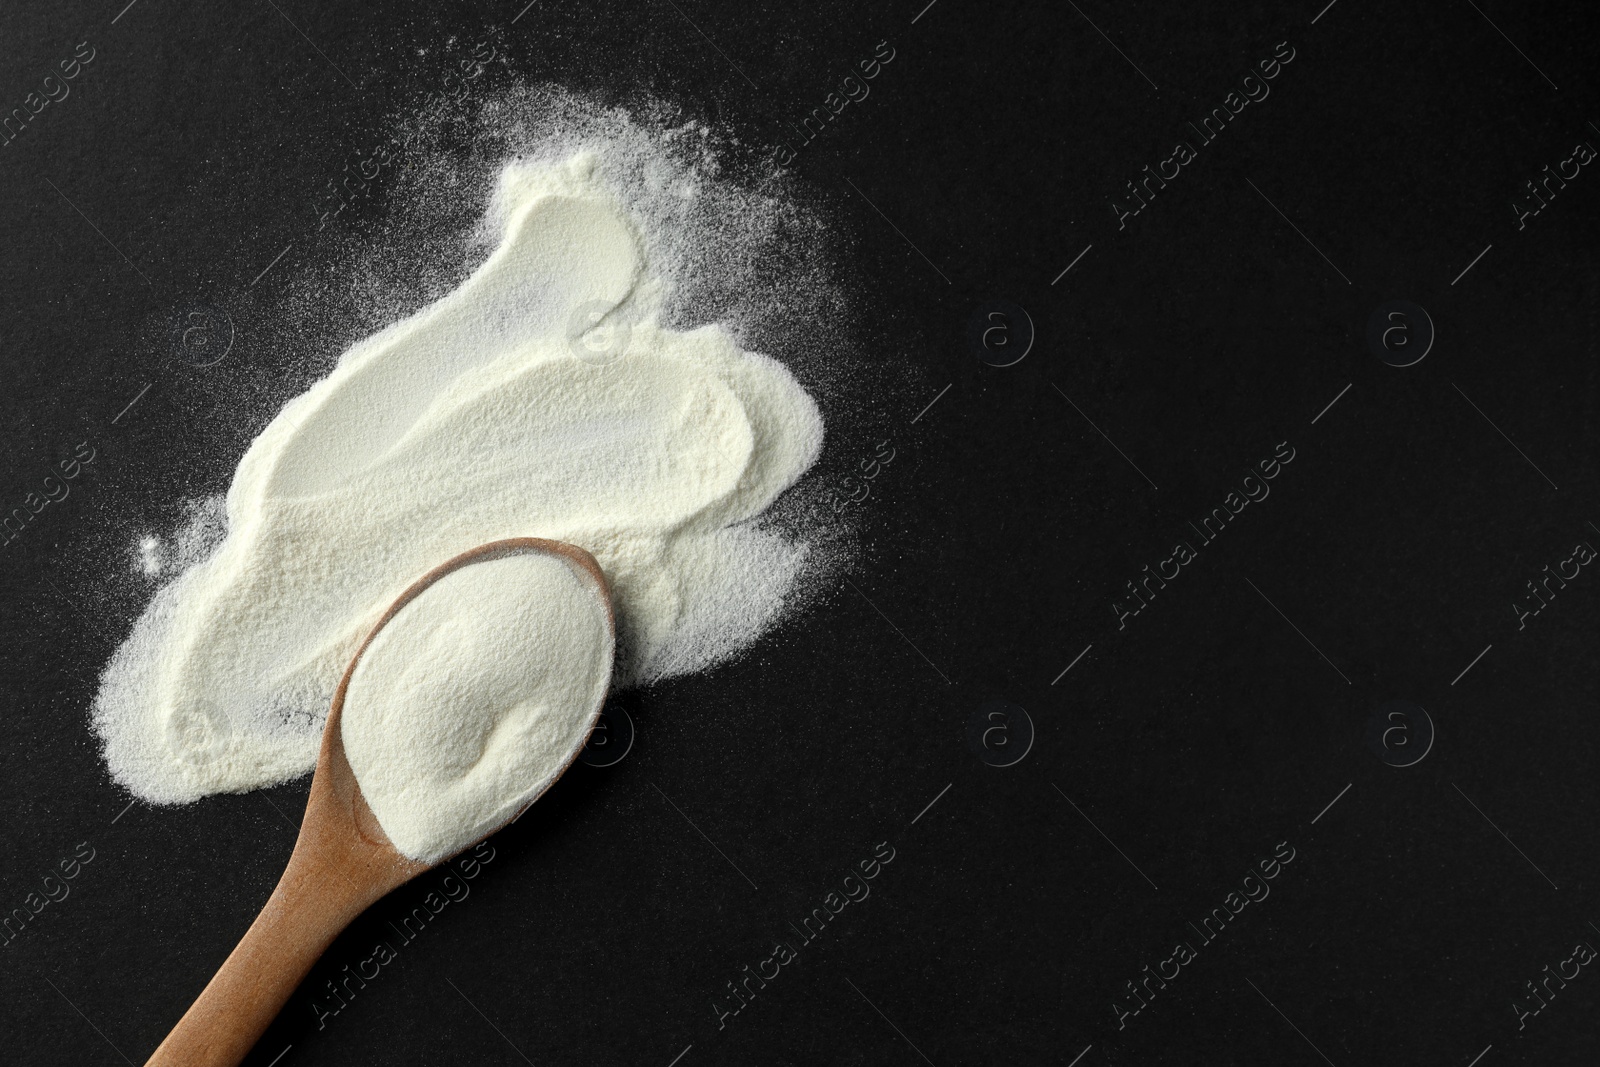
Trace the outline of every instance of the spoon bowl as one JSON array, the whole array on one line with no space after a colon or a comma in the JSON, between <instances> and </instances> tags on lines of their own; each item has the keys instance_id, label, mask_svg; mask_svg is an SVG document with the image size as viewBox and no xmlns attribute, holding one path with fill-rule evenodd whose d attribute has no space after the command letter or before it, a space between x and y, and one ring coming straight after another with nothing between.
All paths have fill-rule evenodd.
<instances>
[{"instance_id":1,"label":"spoon bowl","mask_svg":"<svg viewBox=\"0 0 1600 1067\"><path fill-rule=\"evenodd\" d=\"M513 555L539 553L560 557L591 579L606 608L607 625L614 631L614 611L604 574L590 553L570 544L537 538L512 538L481 545L444 562L419 578L395 600L359 646L336 689L326 722L300 832L282 878L252 925L185 1015L148 1060L146 1067L234 1067L244 1058L327 947L365 909L396 888L469 848L521 815L543 791L487 833L433 863L408 858L394 846L365 800L345 753L340 726L347 689L358 662L379 632L407 605L443 577L463 567ZM551 785L572 765L576 751L551 779ZM598 717L598 706L584 734L591 732Z\"/></svg>"}]
</instances>

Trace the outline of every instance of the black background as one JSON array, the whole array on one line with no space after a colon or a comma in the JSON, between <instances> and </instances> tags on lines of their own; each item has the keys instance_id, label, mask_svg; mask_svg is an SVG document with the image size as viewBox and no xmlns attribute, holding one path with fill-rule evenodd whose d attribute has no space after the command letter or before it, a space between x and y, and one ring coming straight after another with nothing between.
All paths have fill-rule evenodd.
<instances>
[{"instance_id":1,"label":"black background","mask_svg":"<svg viewBox=\"0 0 1600 1067\"><path fill-rule=\"evenodd\" d=\"M312 999L439 883L432 874L380 904L336 943L250 1059L251 1064L1052 1064L1593 1063L1600 982L1587 969L1520 1030L1513 1001L1584 939L1599 946L1594 640L1600 579L1587 570L1519 631L1512 601L1597 529L1595 172L1588 166L1519 231L1512 199L1596 130L1593 25L1582 4L1103 4L712 5L700 0L574 5L392 4L113 2L0 9L7 112L84 39L96 58L0 157L1 504L14 507L80 439L97 453L71 492L4 548L0 909L16 908L81 841L96 858L0 952L0 1058L12 1063L141 1063L204 985L268 895L291 849L308 781L174 809L135 804L105 776L87 721L96 676L149 592L128 593L134 532L175 523L184 497L218 491L272 404L229 408L217 382L251 383L279 403L339 350L326 342L286 369L252 348L336 262L314 236L313 201L354 144L374 141L441 78L448 47L502 29L512 72L624 103L651 94L713 121L760 157L884 40L896 57L789 169L844 235L837 269L856 295L858 359L909 372L836 425L814 478L843 480L887 438L896 455L852 514L864 546L847 583L735 664L624 697L639 738L615 768L580 768L493 844L494 861L322 1029ZM1271 488L1120 631L1111 602L1282 441L1296 451ZM1296 58L1122 231L1110 202L1282 40ZM720 1027L712 1003L884 841L895 860L743 1010ZM1367 345L1368 314L1391 299L1426 307L1438 338L1421 364L1389 367ZM196 302L226 309L239 333L229 360L202 371L175 364L161 338ZM1395 698L1426 707L1438 737L1420 764L1390 767L1365 742L1372 710ZM996 698L1027 709L1038 736L1020 764L990 767L966 744L968 719ZM1025 307L1038 335L1021 364L986 367L967 342L971 316L990 299ZM1282 841L1296 857L1212 945L1187 932ZM1113 1003L1182 939L1198 959L1120 1030Z\"/></svg>"}]
</instances>

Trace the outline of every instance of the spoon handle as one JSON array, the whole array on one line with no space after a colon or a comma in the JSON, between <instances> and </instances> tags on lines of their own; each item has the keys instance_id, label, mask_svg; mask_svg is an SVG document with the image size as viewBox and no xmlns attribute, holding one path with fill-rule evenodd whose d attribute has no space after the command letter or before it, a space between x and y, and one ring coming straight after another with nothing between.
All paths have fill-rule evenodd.
<instances>
[{"instance_id":1,"label":"spoon handle","mask_svg":"<svg viewBox=\"0 0 1600 1067\"><path fill-rule=\"evenodd\" d=\"M320 863L297 848L276 888L254 922L191 1007L150 1058L145 1067L237 1067L320 956L344 928L376 898L340 874L336 866Z\"/></svg>"}]
</instances>

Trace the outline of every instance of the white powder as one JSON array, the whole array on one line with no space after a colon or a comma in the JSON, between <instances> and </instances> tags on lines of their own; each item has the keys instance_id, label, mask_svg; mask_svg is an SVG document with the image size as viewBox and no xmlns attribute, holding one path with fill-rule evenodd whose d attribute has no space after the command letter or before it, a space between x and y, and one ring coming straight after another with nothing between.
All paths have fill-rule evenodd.
<instances>
[{"instance_id":1,"label":"white powder","mask_svg":"<svg viewBox=\"0 0 1600 1067\"><path fill-rule=\"evenodd\" d=\"M619 686L706 668L746 647L777 619L805 557L805 546L753 521L815 461L823 435L818 408L781 363L743 351L717 326L680 331L662 325L661 308L672 292L647 259L643 230L598 174L596 157L581 152L562 161L506 167L486 223L500 236L493 253L452 293L350 348L330 375L284 406L243 455L226 498L227 535L212 553L159 591L103 673L93 716L111 774L140 798L181 803L213 792L246 790L301 775L313 767L328 700L359 642L401 590L432 566L483 542L521 535L579 544L597 557L612 587L618 632Z\"/></svg>"},{"instance_id":2,"label":"white powder","mask_svg":"<svg viewBox=\"0 0 1600 1067\"><path fill-rule=\"evenodd\" d=\"M362 652L347 687L339 726L345 752L365 799L395 847L416 861L436 862L491 832L536 798L574 758L598 716L612 669L613 637L605 606L594 578L559 556L532 552L471 563L442 577L394 614Z\"/></svg>"}]
</instances>

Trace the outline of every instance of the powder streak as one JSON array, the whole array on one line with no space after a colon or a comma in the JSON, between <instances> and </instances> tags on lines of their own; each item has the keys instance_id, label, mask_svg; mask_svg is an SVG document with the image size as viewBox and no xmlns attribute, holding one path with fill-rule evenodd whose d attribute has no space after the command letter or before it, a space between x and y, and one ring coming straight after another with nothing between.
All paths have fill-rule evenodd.
<instances>
[{"instance_id":1,"label":"powder streak","mask_svg":"<svg viewBox=\"0 0 1600 1067\"><path fill-rule=\"evenodd\" d=\"M506 168L490 216L502 228L500 245L457 291L351 348L330 375L287 404L242 458L227 497L228 534L216 552L159 592L104 672L94 718L112 774L144 800L179 802L293 778L312 768L328 699L357 644L405 585L442 560L488 541L523 535L566 541L590 550L611 582L618 619L618 686L706 668L748 646L777 618L806 548L750 523L815 461L823 433L817 406L780 363L741 351L719 327L677 332L659 324L663 290L627 210L596 176L596 158L580 154L560 164ZM583 359L583 335L600 318L617 348L606 363Z\"/></svg>"}]
</instances>

